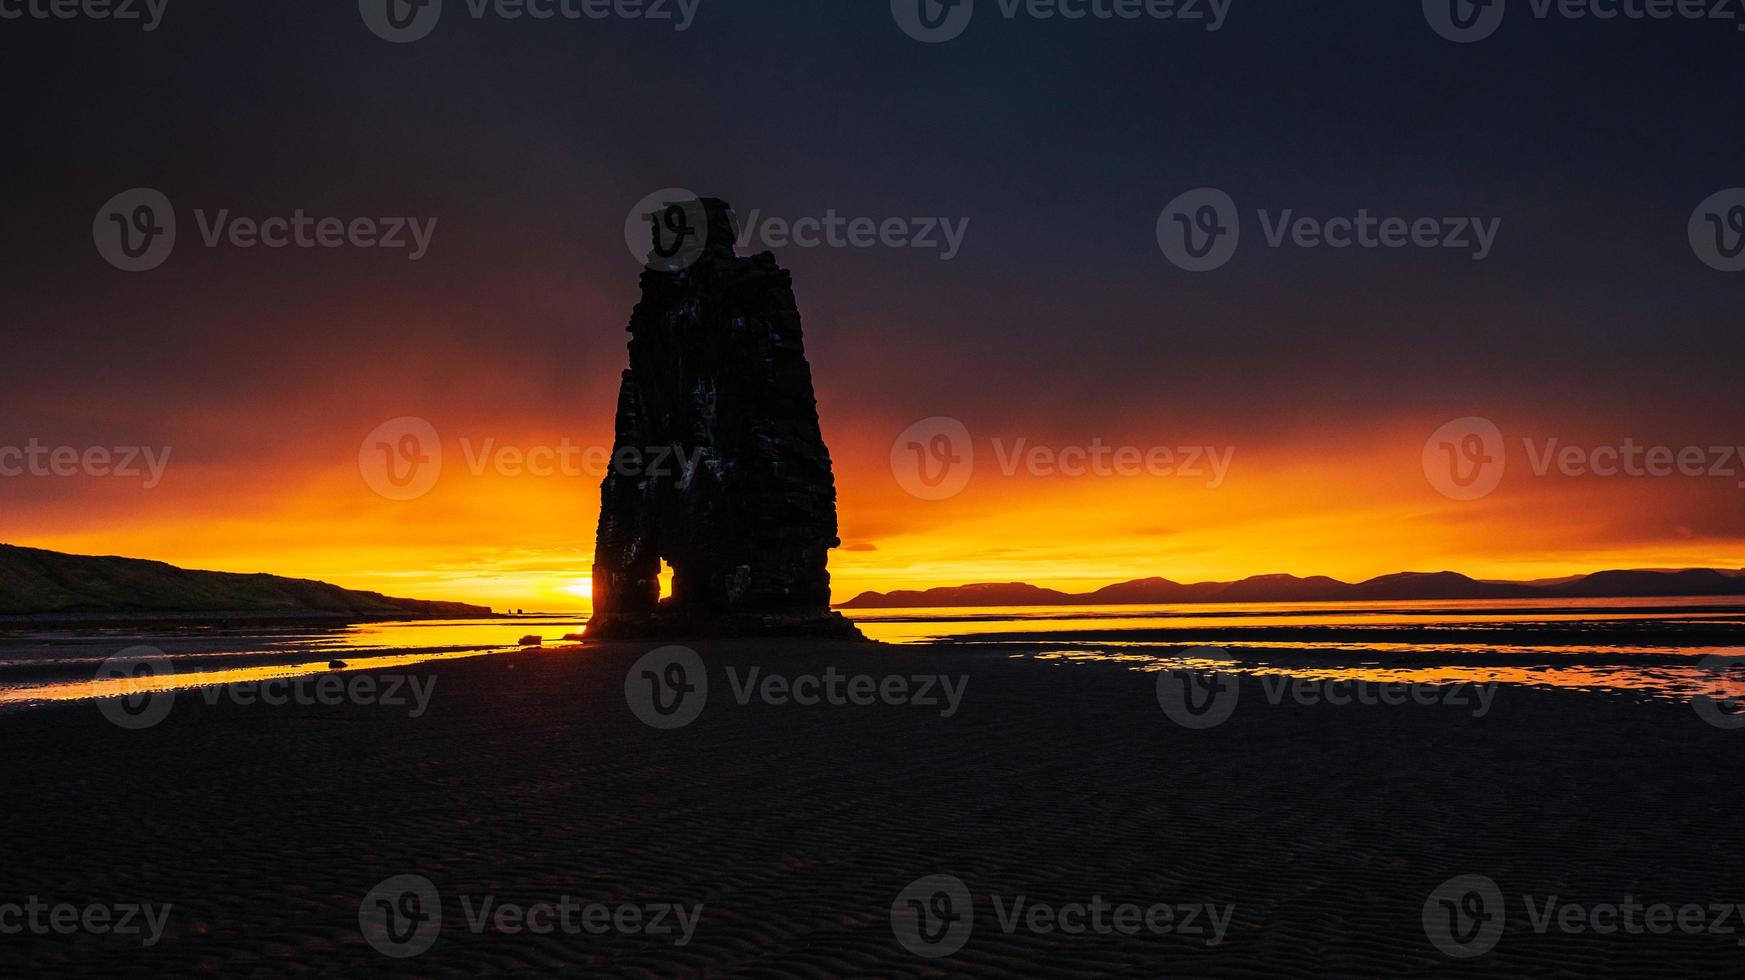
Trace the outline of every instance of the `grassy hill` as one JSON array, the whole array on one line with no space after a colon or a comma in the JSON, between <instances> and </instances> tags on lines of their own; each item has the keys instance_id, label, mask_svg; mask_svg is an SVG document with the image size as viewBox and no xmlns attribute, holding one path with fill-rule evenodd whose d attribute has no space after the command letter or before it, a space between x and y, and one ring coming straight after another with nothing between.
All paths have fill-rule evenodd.
<instances>
[{"instance_id":1,"label":"grassy hill","mask_svg":"<svg viewBox=\"0 0 1745 980\"><path fill-rule=\"evenodd\" d=\"M461 603L395 598L372 592L348 590L328 583L269 575L186 570L160 562L117 557L89 557L0 544L0 615L150 613L259 613L471 617L492 615L490 608Z\"/></svg>"}]
</instances>

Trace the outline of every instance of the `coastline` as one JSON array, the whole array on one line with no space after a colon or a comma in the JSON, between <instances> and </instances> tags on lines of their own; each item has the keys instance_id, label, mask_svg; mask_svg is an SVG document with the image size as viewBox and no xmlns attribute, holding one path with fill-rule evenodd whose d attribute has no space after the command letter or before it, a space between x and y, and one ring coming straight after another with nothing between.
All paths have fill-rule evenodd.
<instances>
[{"instance_id":1,"label":"coastline","mask_svg":"<svg viewBox=\"0 0 1745 980\"><path fill-rule=\"evenodd\" d=\"M56 612L0 615L0 632L12 628L72 628L97 625L114 627L141 626L199 627L237 624L286 626L305 625L343 625L352 623L451 620L459 618L476 619L515 619L517 614L491 612L469 613L462 617L449 613L385 612L377 613L313 610L251 610L247 611L172 611Z\"/></svg>"},{"instance_id":2,"label":"coastline","mask_svg":"<svg viewBox=\"0 0 1745 980\"><path fill-rule=\"evenodd\" d=\"M1464 968L1437 955L1419 923L1426 895L1453 874L1486 873L1513 893L1680 902L1732 895L1745 880L1745 859L1729 846L1745 792L1731 765L1739 734L1705 725L1688 706L1600 693L1503 687L1487 714L1445 705L1245 704L1215 730L1189 731L1160 712L1154 676L1115 664L1015 658L1007 647L783 643L698 644L711 673L708 706L683 728L653 729L627 708L626 683L646 644L519 652L385 670L432 689L423 714L381 704L269 704L187 696L154 727L123 731L85 701L0 717L0 754L21 805L0 811L0 832L28 844L0 866L0 893L64 901L155 901L173 906L161 941L145 951L116 937L11 937L0 946L0 971L43 973L154 971L188 975L371 972L423 976L570 969L611 976L797 975L1312 976L1534 975L1575 959L1594 977L1712 976L1735 970L1744 954L1733 937L1540 935L1514 916L1495 951ZM1234 906L1226 937L1215 946L1181 937L1006 933L987 898L1039 901L1213 901ZM673 901L703 906L693 941L681 947L645 934L528 935L473 928L460 899L534 903L568 895L587 902ZM751 669L784 677L945 675L964 678L961 705L768 703L736 697ZM982 902L967 946L950 960L920 960L894 939L889 909L905 885L932 873L958 876ZM444 896L440 939L414 959L385 959L359 934L359 901L380 881L403 873L426 876ZM115 800L151 800L120 818Z\"/></svg>"}]
</instances>

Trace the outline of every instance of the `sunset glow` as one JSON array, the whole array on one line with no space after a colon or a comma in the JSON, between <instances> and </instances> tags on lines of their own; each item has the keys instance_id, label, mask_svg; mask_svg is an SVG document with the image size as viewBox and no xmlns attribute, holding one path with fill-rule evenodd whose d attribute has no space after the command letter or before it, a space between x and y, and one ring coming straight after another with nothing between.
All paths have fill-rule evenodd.
<instances>
[{"instance_id":1,"label":"sunset glow","mask_svg":"<svg viewBox=\"0 0 1745 980\"><path fill-rule=\"evenodd\" d=\"M1472 503L1448 500L1428 485L1418 460L1424 437L1440 422L1433 417L1341 441L1337 447L1272 441L1238 442L1223 485L1183 477L1004 475L988 441L1049 438L1015 428L980 430L976 474L962 494L942 502L914 499L890 475L890 441L908 421L843 418L825 395L822 409L838 472L843 545L831 559L837 601L865 591L1016 580L1071 591L1155 575L1182 581L1225 580L1276 572L1358 579L1404 570L1455 570L1480 578L1534 579L1622 567L1745 567L1734 481L1538 477L1522 458L1495 495ZM557 445L563 436L533 424L474 425L433 399L408 407L428 412L444 440L443 476L426 496L408 502L383 499L360 476L355 444L376 422L360 417L346 432L308 438L285 463L265 456L171 468L162 488L147 491L115 481L40 485L38 495L0 516L0 540L70 552L147 557L186 567L285 574L403 596L471 601L503 609L584 612L589 608L592 534L598 503L597 475L473 474L468 455L495 432L525 432L498 445ZM571 441L598 445L610 432L592 425ZM596 395L589 416L608 419L607 401Z\"/></svg>"}]
</instances>

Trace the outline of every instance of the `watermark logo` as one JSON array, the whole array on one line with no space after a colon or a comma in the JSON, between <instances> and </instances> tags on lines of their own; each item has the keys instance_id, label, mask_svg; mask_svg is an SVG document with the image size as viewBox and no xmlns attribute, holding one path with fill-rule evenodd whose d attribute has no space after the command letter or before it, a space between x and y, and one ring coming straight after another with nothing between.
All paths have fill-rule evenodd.
<instances>
[{"instance_id":1,"label":"watermark logo","mask_svg":"<svg viewBox=\"0 0 1745 980\"><path fill-rule=\"evenodd\" d=\"M954 718L962 704L969 677L926 674L876 676L844 673L831 666L821 673L790 675L754 666L744 670L728 665L725 675L732 701L742 707L757 704L779 708L802 708L886 705L937 709L940 718ZM625 676L625 696L632 713L646 724L658 729L677 729L697 720L709 698L710 688L706 665L696 652L680 645L656 649L637 659Z\"/></svg>"},{"instance_id":2,"label":"watermark logo","mask_svg":"<svg viewBox=\"0 0 1745 980\"><path fill-rule=\"evenodd\" d=\"M933 501L948 499L961 493L969 483L974 469L974 446L966 426L958 420L950 417L933 417L916 422L901 433L893 443L890 455L891 470L898 485L909 494L919 499Z\"/></svg>"},{"instance_id":3,"label":"watermark logo","mask_svg":"<svg viewBox=\"0 0 1745 980\"><path fill-rule=\"evenodd\" d=\"M458 441L460 460L467 475L477 479L491 475L513 479L599 479L606 477L667 481L682 491L705 469L712 451L706 447L688 447L678 444L643 446L619 445L588 445L563 436L554 442L500 443L494 436L479 439L463 436ZM426 496L446 470L444 462L456 458L447 454L435 428L419 417L403 417L389 421L373 430L359 447L359 472L372 490L389 499L404 501ZM5 448L0 446L0 475L6 475Z\"/></svg>"},{"instance_id":4,"label":"watermark logo","mask_svg":"<svg viewBox=\"0 0 1745 980\"><path fill-rule=\"evenodd\" d=\"M1512 921L1525 923L1534 935L1650 936L1738 937L1745 925L1745 903L1728 901L1671 903L1643 901L1628 893L1620 901L1586 902L1567 901L1561 895L1520 895L1522 916ZM1431 892L1422 908L1422 926L1432 945L1450 958L1465 959L1484 955L1497 947L1509 918L1505 897L1495 881L1485 875L1467 874L1451 878ZM1745 947L1745 939L1734 938L1737 946Z\"/></svg>"},{"instance_id":5,"label":"watermark logo","mask_svg":"<svg viewBox=\"0 0 1745 980\"><path fill-rule=\"evenodd\" d=\"M631 210L625 222L625 241L632 256L650 270L673 273L683 271L699 260L711 244L711 237L728 234L732 236L731 248L746 253L797 248L869 249L876 247L937 252L940 261L952 261L962 252L971 219L927 216L877 218L845 215L830 207L821 215L786 217L771 215L756 207L743 214L729 211L728 227L710 226L707 210L697 196L681 188L668 188L643 197ZM714 241L715 248L723 248L727 243Z\"/></svg>"},{"instance_id":6,"label":"watermark logo","mask_svg":"<svg viewBox=\"0 0 1745 980\"><path fill-rule=\"evenodd\" d=\"M1469 874L1451 878L1431 892L1423 905L1421 919L1426 936L1439 951L1452 958L1470 958L1485 954L1497 945L1505 926L1505 907L1503 895L1495 881L1483 875Z\"/></svg>"},{"instance_id":7,"label":"watermark logo","mask_svg":"<svg viewBox=\"0 0 1745 980\"><path fill-rule=\"evenodd\" d=\"M1697 694L1693 699L1693 707L1700 718L1714 727L1726 730L1745 729L1745 656L1716 654L1703 657L1697 666L1705 674L1711 689Z\"/></svg>"},{"instance_id":8,"label":"watermark logo","mask_svg":"<svg viewBox=\"0 0 1745 980\"><path fill-rule=\"evenodd\" d=\"M1157 221L1156 236L1163 253L1175 265L1189 272L1208 272L1226 265L1236 253L1240 240L1240 216L1234 201L1227 193L1212 187L1201 187L1179 195L1164 208Z\"/></svg>"},{"instance_id":9,"label":"watermark logo","mask_svg":"<svg viewBox=\"0 0 1745 980\"><path fill-rule=\"evenodd\" d=\"M1266 248L1394 250L1404 249L1466 251L1474 262L1490 257L1500 232L1501 219L1475 216L1393 216L1373 214L1368 208L1359 208L1355 214L1326 217L1299 214L1293 207L1280 210L1257 209L1256 217ZM1160 214L1156 228L1157 241L1165 256L1178 267L1191 272L1208 272L1222 267L1234 256L1241 238L1240 213L1231 198L1221 190L1202 187L1176 197Z\"/></svg>"},{"instance_id":10,"label":"watermark logo","mask_svg":"<svg viewBox=\"0 0 1745 980\"><path fill-rule=\"evenodd\" d=\"M1229 477L1237 448L1211 445L1145 446L1116 444L1097 437L1084 444L1054 445L1031 442L1026 436L1008 440L997 437L989 441L999 475L1008 479L1023 475L1046 478L1168 478L1205 480L1206 489L1219 489ZM964 491L974 471L976 454L968 429L959 421L945 416L920 420L902 432L893 443L889 460L892 474L901 489L920 500L944 500Z\"/></svg>"},{"instance_id":11,"label":"watermark logo","mask_svg":"<svg viewBox=\"0 0 1745 980\"><path fill-rule=\"evenodd\" d=\"M162 681L176 673L173 663L161 651L152 647L136 645L102 661L96 673L96 680L103 683L101 689L113 689L112 693L101 694L95 701L102 716L119 727L130 730L141 730L153 727L167 718L174 706L177 694Z\"/></svg>"},{"instance_id":12,"label":"watermark logo","mask_svg":"<svg viewBox=\"0 0 1745 980\"><path fill-rule=\"evenodd\" d=\"M1733 188L1713 194L1695 209L1689 222L1688 233L1691 246L1699 259L1712 268L1724 272L1745 272L1745 188Z\"/></svg>"},{"instance_id":13,"label":"watermark logo","mask_svg":"<svg viewBox=\"0 0 1745 980\"><path fill-rule=\"evenodd\" d=\"M973 17L975 0L891 0L891 10L896 23L910 37L923 43L938 44L955 39L967 29Z\"/></svg>"},{"instance_id":14,"label":"watermark logo","mask_svg":"<svg viewBox=\"0 0 1745 980\"><path fill-rule=\"evenodd\" d=\"M1740 24L1740 0L1525 0L1532 19L1543 22L1552 20L1610 22L1618 21L1633 22L1682 20L1732 23L1737 31L1745 31L1745 24ZM1458 43L1472 43L1489 38L1497 31L1505 18L1507 0L1423 0L1425 17L1434 31L1447 40Z\"/></svg>"},{"instance_id":15,"label":"watermark logo","mask_svg":"<svg viewBox=\"0 0 1745 980\"><path fill-rule=\"evenodd\" d=\"M439 218L409 217L313 217L300 208L289 214L257 218L233 214L229 207L212 212L197 208L193 212L201 243L205 248L270 249L298 248L303 250L349 248L407 252L408 261L418 262L428 254ZM167 261L177 242L177 217L168 197L151 188L136 188L114 196L99 209L93 223L93 240L100 255L114 267L129 272L146 272Z\"/></svg>"},{"instance_id":16,"label":"watermark logo","mask_svg":"<svg viewBox=\"0 0 1745 980\"><path fill-rule=\"evenodd\" d=\"M667 730L685 727L697 719L707 703L709 690L707 670L702 658L693 650L682 646L668 646L653 650L639 658L628 671L625 681L625 698L632 713L650 727Z\"/></svg>"},{"instance_id":17,"label":"watermark logo","mask_svg":"<svg viewBox=\"0 0 1745 980\"><path fill-rule=\"evenodd\" d=\"M1506 13L1506 0L1422 0L1424 14L1432 29L1443 38L1456 43L1473 43L1488 38L1500 28Z\"/></svg>"},{"instance_id":18,"label":"watermark logo","mask_svg":"<svg viewBox=\"0 0 1745 980\"><path fill-rule=\"evenodd\" d=\"M1745 445L1657 445L1640 443L1628 437L1615 444L1589 445L1566 444L1559 438L1521 439L1528 468L1533 477L1664 479L1676 477L1732 480L1737 488L1745 490ZM1502 431L1487 418L1468 417L1445 424L1424 443L1421 461L1424 475L1434 489L1453 500L1467 501L1487 497L1499 487L1508 466Z\"/></svg>"},{"instance_id":19,"label":"watermark logo","mask_svg":"<svg viewBox=\"0 0 1745 980\"><path fill-rule=\"evenodd\" d=\"M1238 674L1221 670L1181 669L1159 672L1156 683L1156 698L1165 715L1181 727L1192 730L1202 730L1220 726L1233 715L1240 697L1240 679ZM1228 652L1219 648L1200 647L1183 650L1182 656L1198 660L1228 661L1232 659Z\"/></svg>"},{"instance_id":20,"label":"watermark logo","mask_svg":"<svg viewBox=\"0 0 1745 980\"><path fill-rule=\"evenodd\" d=\"M704 909L701 903L689 905L667 902L631 902L612 904L585 901L566 893L555 900L527 903L500 900L496 895L460 894L459 902L466 931L474 936L492 933L506 936L559 934L569 936L617 934L662 939L677 947L685 947L693 940ZM359 904L359 928L369 945L388 958L405 959L423 954L435 944L442 930L443 898L428 877L405 873L382 881Z\"/></svg>"},{"instance_id":21,"label":"watermark logo","mask_svg":"<svg viewBox=\"0 0 1745 980\"><path fill-rule=\"evenodd\" d=\"M432 881L420 875L404 874L388 878L372 888L359 904L358 920L360 931L369 945L384 956L397 959L411 958L428 951L438 939L442 928L442 899Z\"/></svg>"},{"instance_id":22,"label":"watermark logo","mask_svg":"<svg viewBox=\"0 0 1745 980\"><path fill-rule=\"evenodd\" d=\"M572 22L615 19L629 21L671 22L674 32L684 32L692 26L702 0L465 0L466 14L474 22L490 18L507 21L529 20L537 22L565 21ZM359 9L365 24L379 37L393 43L409 43L423 39L434 30L442 14L443 0L360 0Z\"/></svg>"},{"instance_id":23,"label":"watermark logo","mask_svg":"<svg viewBox=\"0 0 1745 980\"><path fill-rule=\"evenodd\" d=\"M1469 501L1487 497L1499 487L1506 469L1506 451L1502 432L1492 421L1480 417L1467 417L1449 422L1436 431L1424 444L1421 460L1424 475L1432 487L1445 496L1458 501Z\"/></svg>"},{"instance_id":24,"label":"watermark logo","mask_svg":"<svg viewBox=\"0 0 1745 980\"><path fill-rule=\"evenodd\" d=\"M437 680L435 675L336 673L332 671L198 685L197 696L209 706L225 701L242 706L264 705L276 707L289 705L334 707L344 704L405 709L409 718L420 718L429 710ZM133 647L103 661L96 672L93 688L99 712L112 723L127 730L141 730L157 726L167 718L177 702L178 686L195 686L187 679L178 680L173 662L155 647Z\"/></svg>"},{"instance_id":25,"label":"watermark logo","mask_svg":"<svg viewBox=\"0 0 1745 980\"><path fill-rule=\"evenodd\" d=\"M1470 709L1472 718L1485 718L1493 707L1499 686L1496 682L1435 684L1331 677L1294 677L1278 674L1257 677L1264 702L1276 708L1287 701L1301 706L1362 707L1418 705ZM1186 667L1160 672L1156 682L1156 698L1165 715L1179 726L1191 730L1205 730L1224 724L1233 714L1241 697L1242 673L1217 667L1216 661L1232 662L1234 658L1215 647L1186 650L1183 655L1193 661L1215 661L1212 666L1192 662Z\"/></svg>"},{"instance_id":26,"label":"watermark logo","mask_svg":"<svg viewBox=\"0 0 1745 980\"><path fill-rule=\"evenodd\" d=\"M950 875L930 875L918 879L906 886L897 896L890 909L891 926L899 943L913 955L931 959L949 956L961 950L968 941L974 925L974 905L972 896L962 880Z\"/></svg>"},{"instance_id":27,"label":"watermark logo","mask_svg":"<svg viewBox=\"0 0 1745 980\"><path fill-rule=\"evenodd\" d=\"M1134 21L1143 20L1201 23L1208 33L1217 32L1226 22L1233 0L995 0L999 15L1008 22L1021 18L1037 21ZM891 6L894 19L907 36L925 43L942 43L958 37L968 27L974 12L974 0L892 0Z\"/></svg>"},{"instance_id":28,"label":"watermark logo","mask_svg":"<svg viewBox=\"0 0 1745 980\"><path fill-rule=\"evenodd\" d=\"M625 221L625 240L632 257L653 271L678 272L687 269L701 257L708 243L709 228L705 208L696 194L682 188L666 188L645 196L631 210Z\"/></svg>"},{"instance_id":29,"label":"watermark logo","mask_svg":"<svg viewBox=\"0 0 1745 980\"><path fill-rule=\"evenodd\" d=\"M359 11L366 26L379 37L392 43L408 43L418 41L429 35L437 26L442 14L443 0L359 0Z\"/></svg>"},{"instance_id":30,"label":"watermark logo","mask_svg":"<svg viewBox=\"0 0 1745 980\"><path fill-rule=\"evenodd\" d=\"M128 272L150 271L163 264L173 252L176 240L176 216L169 199L160 191L142 187L125 191L112 197L98 210L93 223L93 240L100 255L115 268Z\"/></svg>"},{"instance_id":31,"label":"watermark logo","mask_svg":"<svg viewBox=\"0 0 1745 980\"><path fill-rule=\"evenodd\" d=\"M431 423L421 418L406 416L384 422L365 437L358 452L359 470L365 483L380 496L395 501L415 500L429 493L440 477L443 463L443 450L437 431Z\"/></svg>"},{"instance_id":32,"label":"watermark logo","mask_svg":"<svg viewBox=\"0 0 1745 980\"><path fill-rule=\"evenodd\" d=\"M1036 900L1025 894L995 894L989 896L996 927L1005 935L1027 934L1055 937L1156 935L1198 939L1209 948L1224 943L1236 910L1234 904L1209 902L1143 903L1111 901L1096 893L1087 901L1056 903ZM891 927L900 944L914 955L933 960L955 954L966 946L974 926L976 902L962 880L948 875L928 875L907 885L891 905Z\"/></svg>"}]
</instances>

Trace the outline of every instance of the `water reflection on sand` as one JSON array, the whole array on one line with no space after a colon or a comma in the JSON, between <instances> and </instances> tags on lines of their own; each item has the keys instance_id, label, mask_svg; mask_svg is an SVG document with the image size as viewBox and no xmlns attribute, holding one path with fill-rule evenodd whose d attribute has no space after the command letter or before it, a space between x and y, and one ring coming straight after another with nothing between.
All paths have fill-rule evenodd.
<instances>
[{"instance_id":1,"label":"water reflection on sand","mask_svg":"<svg viewBox=\"0 0 1745 980\"><path fill-rule=\"evenodd\" d=\"M1142 670L1193 668L1331 681L1439 684L1495 682L1599 691L1628 691L1683 700L1701 694L1745 699L1745 598L1674 598L1630 600L1484 600L1354 603L1258 603L1157 606L962 608L845 611L870 638L888 643L993 646L1043 663L1110 662ZM241 622L220 624L86 625L74 630L13 627L0 631L0 706L267 680L326 672L332 659L344 660L348 670L377 670L516 649L523 634L541 635L550 646L581 630L585 617L558 615L507 619L281 625ZM172 662L175 673L157 678L93 680L99 665L127 647L156 647Z\"/></svg>"},{"instance_id":2,"label":"water reflection on sand","mask_svg":"<svg viewBox=\"0 0 1745 980\"><path fill-rule=\"evenodd\" d=\"M892 643L997 644L1023 647L1018 656L1064 663L1092 661L1118 663L1142 670L1221 670L1322 681L1437 684L1505 683L1599 691L1630 691L1682 701L1698 695L1745 698L1745 598L1664 598L1625 600L1475 600L1355 603L1259 603L1126 607L1017 607L1005 609L866 610L852 616L867 635Z\"/></svg>"},{"instance_id":3,"label":"water reflection on sand","mask_svg":"<svg viewBox=\"0 0 1745 980\"><path fill-rule=\"evenodd\" d=\"M395 622L277 624L241 621L224 624L178 624L173 621L128 626L93 624L75 629L12 628L0 636L0 706L131 695L306 676L332 671L331 660L344 661L343 671L382 670L428 662L481 656L519 648L520 638L531 633L559 645L562 636L582 630L581 619L561 616ZM158 667L135 676L96 677L105 662L116 656L151 659Z\"/></svg>"},{"instance_id":4,"label":"water reflection on sand","mask_svg":"<svg viewBox=\"0 0 1745 980\"><path fill-rule=\"evenodd\" d=\"M366 671L409 666L429 662L487 655L495 651L476 650L444 653L421 653L348 660L343 668L334 668L326 661L295 664L283 664L190 673L148 673L55 683L0 687L0 705L128 696L223 685L258 683L263 681L338 672Z\"/></svg>"},{"instance_id":5,"label":"water reflection on sand","mask_svg":"<svg viewBox=\"0 0 1745 980\"><path fill-rule=\"evenodd\" d=\"M1227 671L1262 677L1272 676L1347 683L1441 685L1498 683L1597 691L1630 691L1658 698L1683 701L1701 695L1734 703L1745 703L1745 648L1729 648L1720 655L1737 661L1730 670L1695 664L1614 666L1576 663L1543 664L1517 667L1446 664L1418 667L1398 667L1369 663L1346 666L1239 659L1225 660L1197 656L1074 649L1015 654L1043 661L1122 663L1140 671L1191 670L1208 672Z\"/></svg>"}]
</instances>

